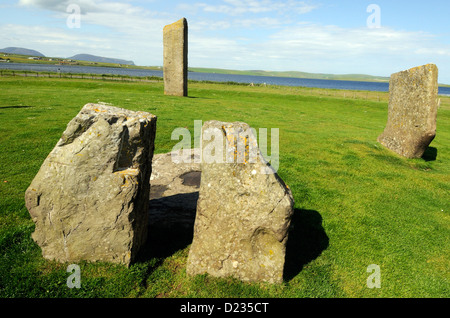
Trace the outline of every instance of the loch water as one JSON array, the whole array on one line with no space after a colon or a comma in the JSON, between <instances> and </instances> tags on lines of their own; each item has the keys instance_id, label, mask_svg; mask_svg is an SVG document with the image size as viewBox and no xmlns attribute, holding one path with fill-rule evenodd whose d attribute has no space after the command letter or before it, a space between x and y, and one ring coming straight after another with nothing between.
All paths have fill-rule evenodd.
<instances>
[{"instance_id":1,"label":"loch water","mask_svg":"<svg viewBox=\"0 0 450 318\"><path fill-rule=\"evenodd\" d=\"M389 91L389 83L385 82L374 82L358 81L338 80L310 79L272 76L263 76L243 75L195 72L189 72L187 77L191 80L221 82L227 82L246 83L301 87L350 90L374 91L385 92ZM0 70L5 69L21 71L54 72L58 72L70 74L123 75L137 77L150 77L152 76L163 77L163 70L158 70L136 69L105 67L70 65L27 64L23 63L0 63ZM441 87L439 89L439 94L450 96L450 87Z\"/></svg>"}]
</instances>

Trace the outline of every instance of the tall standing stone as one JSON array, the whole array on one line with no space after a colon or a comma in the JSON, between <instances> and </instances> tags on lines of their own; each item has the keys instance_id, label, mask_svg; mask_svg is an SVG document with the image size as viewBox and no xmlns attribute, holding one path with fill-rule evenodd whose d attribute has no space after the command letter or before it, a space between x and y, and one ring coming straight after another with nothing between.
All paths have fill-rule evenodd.
<instances>
[{"instance_id":1,"label":"tall standing stone","mask_svg":"<svg viewBox=\"0 0 450 318\"><path fill-rule=\"evenodd\" d=\"M45 258L63 262L92 261L104 261L129 265L133 260L146 239L150 185L151 165L153 155L156 124L156 116L145 112L136 112L100 104L87 104L69 124L56 145L44 162L25 194L26 205L35 224L35 232L31 235L40 247Z\"/></svg>"},{"instance_id":2,"label":"tall standing stone","mask_svg":"<svg viewBox=\"0 0 450 318\"><path fill-rule=\"evenodd\" d=\"M165 26L163 30L164 62L163 70L164 76L164 92L166 95L181 96L188 96L188 87L187 83L188 75L188 27L186 18L183 18L172 24Z\"/></svg>"},{"instance_id":3,"label":"tall standing stone","mask_svg":"<svg viewBox=\"0 0 450 318\"><path fill-rule=\"evenodd\" d=\"M408 70L393 74L390 80L390 97L388 111L388 118L386 127L384 131L378 138L379 142L389 149L407 158L421 158L423 154L436 135L436 127L438 103L438 68L433 64L416 67Z\"/></svg>"},{"instance_id":4,"label":"tall standing stone","mask_svg":"<svg viewBox=\"0 0 450 318\"><path fill-rule=\"evenodd\" d=\"M267 163L262 158L254 135L245 123L227 123L216 121L205 122L202 129L202 171L193 240L189 253L187 265L187 274L192 275L207 273L217 277L234 277L244 281L260 281L274 283L282 283L285 258L285 250L294 202L291 191ZM204 137L212 132L215 138Z\"/></svg>"}]
</instances>

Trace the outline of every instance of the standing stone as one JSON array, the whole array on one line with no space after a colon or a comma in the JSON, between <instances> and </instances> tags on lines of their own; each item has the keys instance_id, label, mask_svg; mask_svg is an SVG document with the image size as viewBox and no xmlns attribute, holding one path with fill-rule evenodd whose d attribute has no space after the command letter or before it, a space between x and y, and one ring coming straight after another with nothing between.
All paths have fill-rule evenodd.
<instances>
[{"instance_id":1,"label":"standing stone","mask_svg":"<svg viewBox=\"0 0 450 318\"><path fill-rule=\"evenodd\" d=\"M187 262L187 274L192 275L207 273L217 277L231 276L244 281L262 281L272 283L282 283L285 257L285 250L294 202L291 191L271 168L262 158L254 135L245 123L227 123L216 121L209 121L204 124L202 130L202 148L201 179L193 239ZM215 137L210 139L205 134L210 135L212 130ZM217 160L211 160L211 155Z\"/></svg>"},{"instance_id":2,"label":"standing stone","mask_svg":"<svg viewBox=\"0 0 450 318\"><path fill-rule=\"evenodd\" d=\"M181 96L187 96L188 94L187 84L188 72L188 27L186 18L183 18L172 24L165 26L163 31L164 61L163 71L164 75L164 92L166 95Z\"/></svg>"},{"instance_id":3,"label":"standing stone","mask_svg":"<svg viewBox=\"0 0 450 318\"><path fill-rule=\"evenodd\" d=\"M70 121L61 138L46 159L25 194L26 206L35 224L35 232L31 235L40 247L45 258L63 262L92 261L104 261L128 265L134 260L137 253L146 240L151 168L156 127L156 116L145 112L136 112L100 104L86 104L76 117Z\"/></svg>"},{"instance_id":4,"label":"standing stone","mask_svg":"<svg viewBox=\"0 0 450 318\"><path fill-rule=\"evenodd\" d=\"M378 138L379 142L389 149L407 158L421 158L425 151L436 136L436 126L438 103L438 70L435 64L427 64L427 65L416 67L408 70L393 74L390 80L390 96L388 112L388 119L386 127L384 131Z\"/></svg>"}]
</instances>

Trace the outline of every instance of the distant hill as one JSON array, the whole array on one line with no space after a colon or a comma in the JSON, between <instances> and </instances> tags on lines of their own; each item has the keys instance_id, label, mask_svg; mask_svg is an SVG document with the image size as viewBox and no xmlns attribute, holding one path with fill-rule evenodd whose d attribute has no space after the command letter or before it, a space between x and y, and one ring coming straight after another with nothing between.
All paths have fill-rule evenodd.
<instances>
[{"instance_id":1,"label":"distant hill","mask_svg":"<svg viewBox=\"0 0 450 318\"><path fill-rule=\"evenodd\" d=\"M102 57L88 54L78 54L69 58L69 59L76 60L93 62L100 63L112 63L128 65L135 65L133 61L130 61L119 59Z\"/></svg>"},{"instance_id":2,"label":"distant hill","mask_svg":"<svg viewBox=\"0 0 450 318\"><path fill-rule=\"evenodd\" d=\"M384 82L389 81L389 77L375 76L368 75L362 74L344 74L340 75L336 74L331 74L311 73L295 71L275 71L253 70L245 70L247 71L235 70L220 69L210 68L189 68L189 71L197 72L214 73L227 74L248 75L265 76L288 77L299 78L318 79L341 80L369 81L377 81Z\"/></svg>"},{"instance_id":3,"label":"distant hill","mask_svg":"<svg viewBox=\"0 0 450 318\"><path fill-rule=\"evenodd\" d=\"M0 49L0 52L11 54L26 55L34 56L39 57L44 57L46 56L37 51L29 49L16 47L6 47L8 48Z\"/></svg>"}]
</instances>

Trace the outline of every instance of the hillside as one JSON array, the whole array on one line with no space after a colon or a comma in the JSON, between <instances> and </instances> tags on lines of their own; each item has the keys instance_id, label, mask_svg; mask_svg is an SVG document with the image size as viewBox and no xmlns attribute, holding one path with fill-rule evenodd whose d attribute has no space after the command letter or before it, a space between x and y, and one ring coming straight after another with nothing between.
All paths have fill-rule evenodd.
<instances>
[{"instance_id":1,"label":"hillside","mask_svg":"<svg viewBox=\"0 0 450 318\"><path fill-rule=\"evenodd\" d=\"M133 61L129 61L120 59L103 57L87 54L78 54L69 58L69 59L76 60L93 62L100 63L111 63L127 65L135 65Z\"/></svg>"},{"instance_id":2,"label":"hillside","mask_svg":"<svg viewBox=\"0 0 450 318\"><path fill-rule=\"evenodd\" d=\"M4 53L22 55L26 55L40 57L45 57L45 55L35 50L28 49L24 48L14 47L6 47L8 48L0 49L0 52Z\"/></svg>"},{"instance_id":3,"label":"hillside","mask_svg":"<svg viewBox=\"0 0 450 318\"><path fill-rule=\"evenodd\" d=\"M376 76L361 74L333 74L311 73L295 71L275 71L253 70L230 70L226 69L204 68L189 68L189 71L196 72L210 73L229 74L243 75L264 76L286 77L301 78L316 79L339 80L369 81L378 81L382 82L389 81L389 77Z\"/></svg>"}]
</instances>

